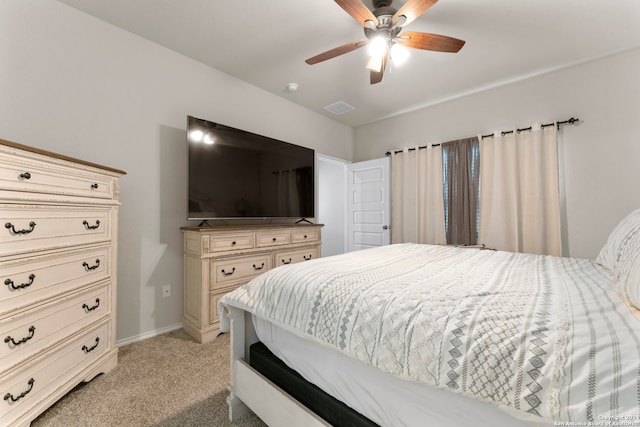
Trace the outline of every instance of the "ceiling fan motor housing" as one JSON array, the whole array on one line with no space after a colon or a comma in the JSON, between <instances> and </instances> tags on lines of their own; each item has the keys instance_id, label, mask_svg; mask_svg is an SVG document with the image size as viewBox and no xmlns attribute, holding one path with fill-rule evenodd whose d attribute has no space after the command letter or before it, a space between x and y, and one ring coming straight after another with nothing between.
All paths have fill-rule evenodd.
<instances>
[{"instance_id":1,"label":"ceiling fan motor housing","mask_svg":"<svg viewBox=\"0 0 640 427\"><path fill-rule=\"evenodd\" d=\"M384 7L388 7L391 5L392 1L393 0L373 0L373 2L372 2L375 9L381 8Z\"/></svg>"},{"instance_id":2,"label":"ceiling fan motor housing","mask_svg":"<svg viewBox=\"0 0 640 427\"><path fill-rule=\"evenodd\" d=\"M378 35L383 34L390 38L392 38L398 35L402 28L398 26L393 28L392 18L398 10L387 5L392 2L382 1L374 2L376 8L373 12L378 21L378 25L375 29L364 27L365 36L370 39ZM377 7L378 3L384 4L383 6Z\"/></svg>"}]
</instances>

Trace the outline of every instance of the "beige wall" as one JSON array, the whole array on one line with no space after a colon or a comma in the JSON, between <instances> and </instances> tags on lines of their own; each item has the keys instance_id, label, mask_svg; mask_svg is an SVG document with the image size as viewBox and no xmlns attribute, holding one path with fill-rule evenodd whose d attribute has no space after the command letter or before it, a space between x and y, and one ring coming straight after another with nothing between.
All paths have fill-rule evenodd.
<instances>
[{"instance_id":1,"label":"beige wall","mask_svg":"<svg viewBox=\"0 0 640 427\"><path fill-rule=\"evenodd\" d=\"M125 170L129 174L121 180L121 208L120 212L117 337L121 342L175 326L182 321L182 237L178 227L186 225L186 115L190 114L315 149L328 155L348 159L352 156L352 129L236 79L91 17L53 0L7 0L0 2L0 138L25 144ZM161 290L168 283L172 288L172 297L162 299Z\"/></svg>"},{"instance_id":2,"label":"beige wall","mask_svg":"<svg viewBox=\"0 0 640 427\"><path fill-rule=\"evenodd\" d=\"M640 207L640 70L640 49L635 49L474 94L375 123L355 128L355 161L382 157L387 150L444 141L518 127L525 127L536 122L550 122L576 116L582 121L578 126L564 126L560 132L562 161L561 171L564 175L566 198L566 217L564 223L567 249L570 256L592 258L596 256L611 230L620 219L632 210Z\"/></svg>"}]
</instances>

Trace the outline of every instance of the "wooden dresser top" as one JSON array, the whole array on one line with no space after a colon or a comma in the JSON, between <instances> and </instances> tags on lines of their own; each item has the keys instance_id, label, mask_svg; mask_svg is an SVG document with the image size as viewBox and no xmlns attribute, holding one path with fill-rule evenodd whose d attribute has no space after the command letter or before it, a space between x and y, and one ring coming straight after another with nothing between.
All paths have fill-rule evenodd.
<instances>
[{"instance_id":1,"label":"wooden dresser top","mask_svg":"<svg viewBox=\"0 0 640 427\"><path fill-rule=\"evenodd\" d=\"M63 155L32 147L17 143L1 139L0 140L0 144L11 147L47 156L76 163L109 171L125 175L126 173L124 171L106 166L86 161Z\"/></svg>"}]
</instances>

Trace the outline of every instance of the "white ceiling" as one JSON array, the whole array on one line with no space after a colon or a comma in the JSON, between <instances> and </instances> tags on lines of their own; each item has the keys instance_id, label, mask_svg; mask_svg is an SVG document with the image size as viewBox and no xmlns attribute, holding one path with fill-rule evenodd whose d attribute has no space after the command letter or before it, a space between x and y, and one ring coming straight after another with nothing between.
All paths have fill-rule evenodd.
<instances>
[{"instance_id":1,"label":"white ceiling","mask_svg":"<svg viewBox=\"0 0 640 427\"><path fill-rule=\"evenodd\" d=\"M75 8L150 40L347 125L357 126L484 89L602 56L640 46L640 0L441 0L403 29L446 35L465 40L466 44L459 53L441 53L412 49L408 62L386 74L382 83L370 86L366 60L366 49L360 49L312 66L305 63L305 59L346 43L364 38L362 26L331 0L58 0ZM322 108L339 100L350 104L355 110L338 116ZM287 91L288 82L296 82L300 88L293 93ZM395 0L392 6L399 8L407 0ZM370 0L364 2L371 8Z\"/></svg>"}]
</instances>

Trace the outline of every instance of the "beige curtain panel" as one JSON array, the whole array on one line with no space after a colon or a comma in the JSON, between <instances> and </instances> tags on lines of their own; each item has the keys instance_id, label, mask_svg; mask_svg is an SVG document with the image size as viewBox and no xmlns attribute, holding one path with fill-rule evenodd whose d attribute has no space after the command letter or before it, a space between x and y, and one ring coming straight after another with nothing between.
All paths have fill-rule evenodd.
<instances>
[{"instance_id":1,"label":"beige curtain panel","mask_svg":"<svg viewBox=\"0 0 640 427\"><path fill-rule=\"evenodd\" d=\"M417 148L391 154L392 189L391 196L391 217L392 221L391 238L391 243L409 243L446 244L446 238L444 212L442 166L442 151L440 146L434 147L430 146L426 148Z\"/></svg>"},{"instance_id":2,"label":"beige curtain panel","mask_svg":"<svg viewBox=\"0 0 640 427\"><path fill-rule=\"evenodd\" d=\"M537 123L530 131L514 132L504 135L496 131L494 138L480 138L480 221L478 241L490 248L518 252L555 255L561 256L560 208L558 175L557 134L556 126L547 126L543 128Z\"/></svg>"}]
</instances>

